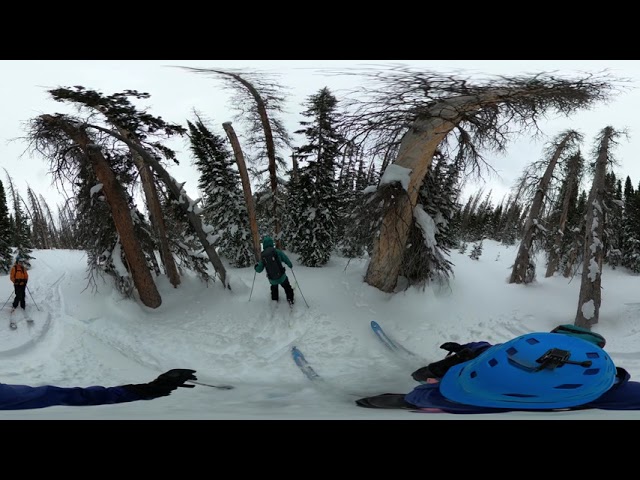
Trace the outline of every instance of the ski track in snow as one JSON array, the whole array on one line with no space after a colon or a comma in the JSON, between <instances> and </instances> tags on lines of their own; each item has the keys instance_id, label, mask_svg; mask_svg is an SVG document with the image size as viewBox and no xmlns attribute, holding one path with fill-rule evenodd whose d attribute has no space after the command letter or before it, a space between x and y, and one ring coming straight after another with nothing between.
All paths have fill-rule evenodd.
<instances>
[{"instance_id":1,"label":"ski track in snow","mask_svg":"<svg viewBox=\"0 0 640 480\"><path fill-rule=\"evenodd\" d=\"M182 300L172 316L163 305L159 310L166 314L160 318L136 302L123 299L109 286L98 279L99 296L87 288L85 256L79 252L77 265L67 265L68 251L58 257L50 250L46 261L38 260L31 271L27 301L28 314L35 320L30 327L21 318L16 332L8 328L8 316L13 296L8 276L3 279L0 296L12 298L0 312L0 379L3 383L77 385L109 385L147 381L163 371L173 368L194 368L201 382L249 386L254 393L245 401L256 408L277 407L300 413L301 418L315 407L309 401L309 390L317 390L322 396L335 395L338 405L349 405L355 395L373 395L383 392L408 392L415 386L407 364L387 352L369 327L369 320L377 320L389 335L421 358L439 360L446 353L438 347L443 343L483 340L496 344L533 331L547 331L560 323L572 323L572 319L548 318L515 309L509 313L477 311L477 330L455 324L456 312L446 312L452 321L410 332L402 328L402 315L393 313L402 300L400 295L390 300L388 311L376 311L367 298L379 293L364 283L358 284L345 280L334 282L335 294L352 297L354 306L370 315L369 319L340 317L331 310L331 303L313 302L308 308L297 288L295 305L291 311L283 299L276 306L269 299L264 279L257 283L253 298L247 303L252 273L242 280L243 287L227 298L215 291L221 301L242 302L245 306L238 315L210 312L200 304L198 295ZM608 339L607 350L613 359L630 372L633 378L640 376L640 325L637 319L640 314L640 305L627 304L600 311L606 314L606 322L629 333L625 337L607 338L605 321L595 329ZM311 384L291 360L292 346L298 346L323 381ZM95 304L74 305L71 300L83 290L82 295L94 295ZM180 295L171 286L160 285L162 295ZM190 365L184 365L181 357L174 352L189 350ZM276 385L265 384L263 377L272 378L278 372L280 382ZM168 337L175 343L168 352L161 347ZM220 414L225 415L225 401L223 397L217 404ZM438 298L434 296L432 316L438 314ZM50 372L55 365L56 377L43 377L42 371ZM474 324L474 319L465 318L461 325ZM212 291L203 286L201 295L210 295ZM345 275L359 275L346 268ZM42 368L43 358L47 358L47 369ZM488 339L478 337L491 331ZM362 412L355 408L354 419ZM114 362L114 351L120 360Z\"/></svg>"}]
</instances>

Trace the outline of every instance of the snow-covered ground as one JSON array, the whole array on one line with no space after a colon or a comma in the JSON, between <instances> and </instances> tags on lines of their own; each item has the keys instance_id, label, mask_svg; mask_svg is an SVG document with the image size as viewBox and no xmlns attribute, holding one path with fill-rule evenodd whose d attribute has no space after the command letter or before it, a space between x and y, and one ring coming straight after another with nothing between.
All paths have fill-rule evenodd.
<instances>
[{"instance_id":1,"label":"snow-covered ground","mask_svg":"<svg viewBox=\"0 0 640 480\"><path fill-rule=\"evenodd\" d=\"M482 415L427 414L356 407L354 401L358 397L390 392L407 393L417 385L410 376L413 370L445 356L439 346L446 341L462 342L484 340L497 344L527 332L548 331L560 324L574 322L581 278L543 278L544 267L540 267L537 281L527 286L507 284L517 249L486 240L482 256L476 261L455 251L450 254L456 270L449 288L411 289L391 296L363 283L367 260L333 259L325 268L307 268L298 264L296 255L290 255L295 267L288 272L297 296L293 311L287 306L282 289L279 305L270 300L268 282L264 273L255 275L253 269L228 269L233 291L222 290L219 282L207 286L190 276L175 290L165 278L157 279L164 303L154 310L122 296L101 279L96 293L88 286L85 252L64 250L34 250L25 313L17 309L18 330L10 330L8 323L13 289L8 276L0 277L0 301L8 300L0 312L0 382L11 384L78 386L143 383L172 368L194 368L199 382L235 386L231 391L204 386L177 390L168 397L124 404L87 407L52 407L38 410L0 411L0 419L400 419L423 420L446 419L640 419L640 412L584 411L547 413L529 412ZM621 270L604 269L600 322L593 330L607 338L607 350L617 365L627 369L634 380L640 377L640 277ZM393 356L376 338L369 326L374 319L392 336L424 360L410 362ZM292 362L291 347L298 346L325 383L310 382ZM24 321L25 314L34 320L32 326Z\"/></svg>"}]
</instances>

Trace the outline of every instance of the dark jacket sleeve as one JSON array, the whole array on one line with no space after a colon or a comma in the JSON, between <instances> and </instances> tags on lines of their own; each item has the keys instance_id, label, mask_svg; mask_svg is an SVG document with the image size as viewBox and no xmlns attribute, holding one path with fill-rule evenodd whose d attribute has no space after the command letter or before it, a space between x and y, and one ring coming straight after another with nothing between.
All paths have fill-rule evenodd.
<instances>
[{"instance_id":1,"label":"dark jacket sleeve","mask_svg":"<svg viewBox=\"0 0 640 480\"><path fill-rule=\"evenodd\" d=\"M84 406L123 403L141 400L140 396L120 386L110 387L97 386L83 387L60 387L47 385L34 387L25 385L14 385L0 384L0 410L38 409L53 406Z\"/></svg>"},{"instance_id":2,"label":"dark jacket sleeve","mask_svg":"<svg viewBox=\"0 0 640 480\"><path fill-rule=\"evenodd\" d=\"M279 256L281 260L282 261L291 268L293 268L292 262L290 260L284 252L280 250L277 250Z\"/></svg>"}]
</instances>

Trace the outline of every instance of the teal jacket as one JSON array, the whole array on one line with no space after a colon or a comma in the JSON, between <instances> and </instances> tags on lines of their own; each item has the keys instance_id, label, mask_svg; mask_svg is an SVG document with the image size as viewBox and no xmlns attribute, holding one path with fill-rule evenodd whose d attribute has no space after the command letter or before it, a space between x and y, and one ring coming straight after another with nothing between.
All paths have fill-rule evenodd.
<instances>
[{"instance_id":1,"label":"teal jacket","mask_svg":"<svg viewBox=\"0 0 640 480\"><path fill-rule=\"evenodd\" d=\"M284 252L276 248L275 250L280 260L291 268L293 268L292 262L290 260ZM274 242L272 238L267 236L263 238L262 244L263 250L270 247L274 247ZM282 276L275 280L269 279L270 285L279 285L283 283L287 278L286 272ZM261 273L265 268L264 264L261 259L260 262L256 264L254 268L257 273Z\"/></svg>"}]
</instances>

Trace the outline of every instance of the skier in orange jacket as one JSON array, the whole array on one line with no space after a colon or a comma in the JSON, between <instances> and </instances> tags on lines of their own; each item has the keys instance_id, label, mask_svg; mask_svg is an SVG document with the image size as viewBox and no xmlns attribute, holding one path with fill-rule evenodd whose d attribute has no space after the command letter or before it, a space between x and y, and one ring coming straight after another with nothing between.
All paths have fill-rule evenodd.
<instances>
[{"instance_id":1,"label":"skier in orange jacket","mask_svg":"<svg viewBox=\"0 0 640 480\"><path fill-rule=\"evenodd\" d=\"M14 286L15 296L12 307L11 313L13 313L19 304L24 311L25 305L26 289L29 277L28 273L24 266L22 258L18 255L10 272L10 279Z\"/></svg>"}]
</instances>

